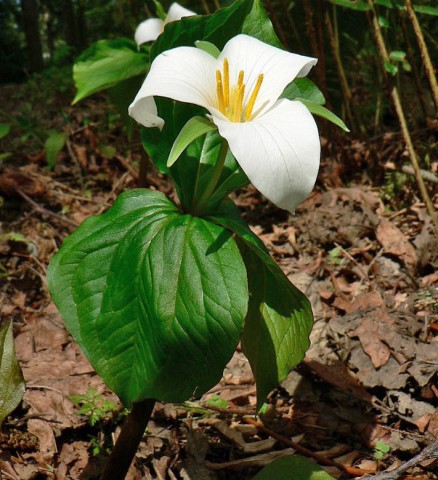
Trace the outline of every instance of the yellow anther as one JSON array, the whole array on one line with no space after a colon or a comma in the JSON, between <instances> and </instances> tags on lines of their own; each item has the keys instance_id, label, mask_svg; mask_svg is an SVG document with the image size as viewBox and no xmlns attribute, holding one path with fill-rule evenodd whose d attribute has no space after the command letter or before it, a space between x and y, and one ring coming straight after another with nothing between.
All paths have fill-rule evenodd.
<instances>
[{"instance_id":1,"label":"yellow anther","mask_svg":"<svg viewBox=\"0 0 438 480\"><path fill-rule=\"evenodd\" d=\"M262 84L264 76L265 75L261 74L258 77L256 84L249 100L245 110L245 121L249 121L251 117L254 106L256 100Z\"/></svg>"},{"instance_id":2,"label":"yellow anther","mask_svg":"<svg viewBox=\"0 0 438 480\"><path fill-rule=\"evenodd\" d=\"M220 70L216 70L216 86L218 103L218 107L219 111L225 115L226 115L226 111L224 98L223 87L222 78Z\"/></svg>"},{"instance_id":3,"label":"yellow anther","mask_svg":"<svg viewBox=\"0 0 438 480\"><path fill-rule=\"evenodd\" d=\"M244 84L238 84L236 87L234 99L233 114L231 120L233 122L240 122L241 120L243 108L243 100L244 96L245 86Z\"/></svg>"},{"instance_id":4,"label":"yellow anther","mask_svg":"<svg viewBox=\"0 0 438 480\"><path fill-rule=\"evenodd\" d=\"M224 58L223 69L223 84L224 100L224 104L226 109L229 107L230 97L229 74L229 66L227 58Z\"/></svg>"},{"instance_id":5,"label":"yellow anther","mask_svg":"<svg viewBox=\"0 0 438 480\"><path fill-rule=\"evenodd\" d=\"M243 69L242 71L239 72L238 81L238 85L239 87L243 85L244 73Z\"/></svg>"}]
</instances>

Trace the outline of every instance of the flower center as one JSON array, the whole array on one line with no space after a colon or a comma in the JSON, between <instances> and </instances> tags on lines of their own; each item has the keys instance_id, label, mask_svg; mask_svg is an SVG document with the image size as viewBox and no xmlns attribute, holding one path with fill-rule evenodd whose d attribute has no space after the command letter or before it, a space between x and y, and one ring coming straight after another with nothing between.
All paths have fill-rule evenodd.
<instances>
[{"instance_id":1,"label":"flower center","mask_svg":"<svg viewBox=\"0 0 438 480\"><path fill-rule=\"evenodd\" d=\"M219 111L227 117L232 122L246 122L250 120L253 112L254 105L261 87L265 75L261 74L258 76L256 84L244 109L243 104L245 90L244 75L243 69L239 73L237 83L230 88L229 73L229 65L226 57L223 63L223 72L216 70L216 86L218 105Z\"/></svg>"}]
</instances>

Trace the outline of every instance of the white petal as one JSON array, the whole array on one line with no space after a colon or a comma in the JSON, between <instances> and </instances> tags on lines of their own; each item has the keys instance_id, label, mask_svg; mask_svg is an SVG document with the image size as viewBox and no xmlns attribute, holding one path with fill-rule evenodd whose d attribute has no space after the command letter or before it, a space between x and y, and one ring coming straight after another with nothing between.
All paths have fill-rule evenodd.
<instances>
[{"instance_id":1,"label":"white petal","mask_svg":"<svg viewBox=\"0 0 438 480\"><path fill-rule=\"evenodd\" d=\"M267 110L276 102L286 86L297 77L306 76L312 67L317 63L317 59L288 52L272 46L252 37L241 34L231 39L225 46L219 57L220 64L226 56L229 62L230 84L237 83L238 74L242 69L244 73L245 92L244 103L245 107L260 74L265 75L262 84L253 112L254 117Z\"/></svg>"},{"instance_id":2,"label":"white petal","mask_svg":"<svg viewBox=\"0 0 438 480\"><path fill-rule=\"evenodd\" d=\"M159 35L163 32L164 26L164 22L160 19L156 18L152 18L146 20L139 24L135 32L135 40L138 46L144 43L151 41L155 41Z\"/></svg>"},{"instance_id":3,"label":"white petal","mask_svg":"<svg viewBox=\"0 0 438 480\"><path fill-rule=\"evenodd\" d=\"M297 205L307 197L313 188L318 173L320 157L320 143L316 123L307 108L300 102L281 99L268 112L252 121L244 123L231 123L213 115L213 121L218 127L220 135L227 139L231 151L250 180L258 190L276 205L293 213Z\"/></svg>"},{"instance_id":4,"label":"white petal","mask_svg":"<svg viewBox=\"0 0 438 480\"><path fill-rule=\"evenodd\" d=\"M170 22L177 21L184 17L188 17L191 16L196 15L196 13L183 7L179 4L176 2L171 5L166 18L165 23L166 24Z\"/></svg>"},{"instance_id":5,"label":"white petal","mask_svg":"<svg viewBox=\"0 0 438 480\"><path fill-rule=\"evenodd\" d=\"M148 99L154 96L159 96L197 105L207 108L216 104L216 94L215 73L217 60L206 52L194 47L179 47L160 54L153 62L150 70L140 90L129 108L129 114L138 122L147 127L156 126L156 112L150 111L151 103Z\"/></svg>"}]
</instances>

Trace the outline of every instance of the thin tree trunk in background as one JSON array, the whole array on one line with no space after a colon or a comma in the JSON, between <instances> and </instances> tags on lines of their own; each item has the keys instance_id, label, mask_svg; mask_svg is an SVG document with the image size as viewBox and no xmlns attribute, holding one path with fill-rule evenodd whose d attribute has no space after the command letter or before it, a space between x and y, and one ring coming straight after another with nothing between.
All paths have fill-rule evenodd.
<instances>
[{"instance_id":1,"label":"thin tree trunk in background","mask_svg":"<svg viewBox=\"0 0 438 480\"><path fill-rule=\"evenodd\" d=\"M38 5L36 0L21 0L22 15L28 55L29 61L29 68L31 72L37 72L42 70L44 66L42 53L41 38L39 28L39 24Z\"/></svg>"},{"instance_id":2,"label":"thin tree trunk in background","mask_svg":"<svg viewBox=\"0 0 438 480\"><path fill-rule=\"evenodd\" d=\"M77 46L79 51L83 51L88 45L88 29L85 14L86 10L86 6L85 1L81 0L77 2L77 15L76 19L78 36L77 41Z\"/></svg>"},{"instance_id":3,"label":"thin tree trunk in background","mask_svg":"<svg viewBox=\"0 0 438 480\"><path fill-rule=\"evenodd\" d=\"M72 0L62 0L62 5L64 28L64 37L67 45L71 47L76 51L78 45L76 31L77 33L76 25L76 21L74 7Z\"/></svg>"}]
</instances>

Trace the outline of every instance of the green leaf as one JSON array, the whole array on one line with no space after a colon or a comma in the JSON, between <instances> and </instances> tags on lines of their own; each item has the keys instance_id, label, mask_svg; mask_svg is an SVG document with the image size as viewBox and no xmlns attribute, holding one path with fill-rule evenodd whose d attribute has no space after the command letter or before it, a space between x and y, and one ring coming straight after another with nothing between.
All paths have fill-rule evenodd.
<instances>
[{"instance_id":1,"label":"green leaf","mask_svg":"<svg viewBox=\"0 0 438 480\"><path fill-rule=\"evenodd\" d=\"M391 64L389 61L385 61L384 63L384 67L385 69L390 75L395 76L397 75L398 71L398 66L396 65Z\"/></svg>"},{"instance_id":2,"label":"green leaf","mask_svg":"<svg viewBox=\"0 0 438 480\"><path fill-rule=\"evenodd\" d=\"M430 6L424 5L414 5L414 10L418 13L430 15L434 16L438 16L438 8Z\"/></svg>"},{"instance_id":3,"label":"green leaf","mask_svg":"<svg viewBox=\"0 0 438 480\"><path fill-rule=\"evenodd\" d=\"M180 46L194 46L196 41L206 41L215 45L218 50L222 50L227 41L238 34L243 33L250 35L274 46L282 47L273 29L271 22L262 8L259 0L238 0L229 6L218 10L211 15L186 17L177 22L172 22L167 25L163 33L153 44L151 50L151 63L161 52Z\"/></svg>"},{"instance_id":4,"label":"green leaf","mask_svg":"<svg viewBox=\"0 0 438 480\"><path fill-rule=\"evenodd\" d=\"M160 193L147 190L132 190L122 194L105 214L89 218L66 240L48 268L48 285L52 296L67 326L97 372L125 403L154 398L170 402L179 402L204 393L218 381L239 340L248 302L246 270L231 232L204 219L181 214L172 202Z\"/></svg>"},{"instance_id":5,"label":"green leaf","mask_svg":"<svg viewBox=\"0 0 438 480\"><path fill-rule=\"evenodd\" d=\"M0 330L0 429L5 418L14 411L21 401L25 390L25 382L16 356L13 335L13 325L11 320L9 324L5 324Z\"/></svg>"},{"instance_id":6,"label":"green leaf","mask_svg":"<svg viewBox=\"0 0 438 480\"><path fill-rule=\"evenodd\" d=\"M384 17L380 15L378 17L378 21L379 25L383 28L389 28L390 26L389 21Z\"/></svg>"},{"instance_id":7,"label":"green leaf","mask_svg":"<svg viewBox=\"0 0 438 480\"><path fill-rule=\"evenodd\" d=\"M348 132L350 131L346 125L342 120L329 110L322 106L301 98L297 98L297 100L301 101L309 110L312 114L317 115L328 120L338 126L345 131Z\"/></svg>"},{"instance_id":8,"label":"green leaf","mask_svg":"<svg viewBox=\"0 0 438 480\"><path fill-rule=\"evenodd\" d=\"M317 86L309 79L305 77L302 78L297 78L286 87L282 94L280 98L286 98L291 100L298 99L303 99L318 105L325 105L325 100L324 96Z\"/></svg>"},{"instance_id":9,"label":"green leaf","mask_svg":"<svg viewBox=\"0 0 438 480\"><path fill-rule=\"evenodd\" d=\"M379 5L383 6L387 8L392 9L394 8L394 6L392 2L392 0L375 0L375 3Z\"/></svg>"},{"instance_id":10,"label":"green leaf","mask_svg":"<svg viewBox=\"0 0 438 480\"><path fill-rule=\"evenodd\" d=\"M228 408L228 404L227 400L223 398L218 395L212 395L211 397L207 399L206 404L210 406L216 407L224 409Z\"/></svg>"},{"instance_id":11,"label":"green leaf","mask_svg":"<svg viewBox=\"0 0 438 480\"><path fill-rule=\"evenodd\" d=\"M230 201L223 205L222 211L217 214L207 217L207 219L229 229L237 235L236 239L248 272L249 305L241 342L243 350L249 361L256 380L257 388L257 409L261 408L268 393L286 378L292 368L302 361L309 346L309 337L313 324L312 311L307 297L290 282L280 268L270 256L260 239L254 234L240 217L237 207Z\"/></svg>"},{"instance_id":12,"label":"green leaf","mask_svg":"<svg viewBox=\"0 0 438 480\"><path fill-rule=\"evenodd\" d=\"M159 19L160 19L165 22L167 15L162 5L159 1L155 0L153 0L153 2L156 8L156 13Z\"/></svg>"},{"instance_id":13,"label":"green leaf","mask_svg":"<svg viewBox=\"0 0 438 480\"><path fill-rule=\"evenodd\" d=\"M255 254L254 249L245 242L236 238L248 273L248 286L250 294L250 299L247 316L241 341L243 350L249 361L256 380L257 390L257 408L261 407L270 391L286 378L292 368L302 361L306 352L310 345L309 337L313 324L313 314L307 297L290 282L280 268L269 255L259 251Z\"/></svg>"},{"instance_id":14,"label":"green leaf","mask_svg":"<svg viewBox=\"0 0 438 480\"><path fill-rule=\"evenodd\" d=\"M51 132L45 143L46 158L49 169L53 169L56 164L58 154L59 154L64 147L68 136L65 132Z\"/></svg>"},{"instance_id":15,"label":"green leaf","mask_svg":"<svg viewBox=\"0 0 438 480\"><path fill-rule=\"evenodd\" d=\"M253 480L327 480L333 480L335 479L313 461L305 457L296 455L290 456L289 455L277 459L263 469L255 476Z\"/></svg>"},{"instance_id":16,"label":"green leaf","mask_svg":"<svg viewBox=\"0 0 438 480\"><path fill-rule=\"evenodd\" d=\"M0 162L7 159L8 158L13 154L10 152L4 152L6 153L1 153L0 156Z\"/></svg>"},{"instance_id":17,"label":"green leaf","mask_svg":"<svg viewBox=\"0 0 438 480\"><path fill-rule=\"evenodd\" d=\"M369 6L365 0L330 0L331 3L338 6L353 10L360 11L366 11L370 10L371 7Z\"/></svg>"},{"instance_id":18,"label":"green leaf","mask_svg":"<svg viewBox=\"0 0 438 480\"><path fill-rule=\"evenodd\" d=\"M220 51L215 45L210 42L204 41L195 41L195 46L200 49L208 53L214 57L214 58L218 58L219 54L220 56Z\"/></svg>"},{"instance_id":19,"label":"green leaf","mask_svg":"<svg viewBox=\"0 0 438 480\"><path fill-rule=\"evenodd\" d=\"M384 453L388 453L391 449L391 447L387 444L385 442L379 441L377 442L376 443L375 448L376 450Z\"/></svg>"},{"instance_id":20,"label":"green leaf","mask_svg":"<svg viewBox=\"0 0 438 480\"><path fill-rule=\"evenodd\" d=\"M241 32L250 36L257 38L262 41L278 48L284 49L284 47L278 38L273 28L272 24L261 3L259 0L254 0L253 4L251 9L245 18Z\"/></svg>"},{"instance_id":21,"label":"green leaf","mask_svg":"<svg viewBox=\"0 0 438 480\"><path fill-rule=\"evenodd\" d=\"M100 40L89 47L76 61L73 68L73 75L77 93L73 102L74 103L94 93L114 86L123 81L139 75L144 75L147 71L149 66L148 59L148 47L142 47L139 52L134 41L122 38L110 40Z\"/></svg>"},{"instance_id":22,"label":"green leaf","mask_svg":"<svg viewBox=\"0 0 438 480\"><path fill-rule=\"evenodd\" d=\"M406 59L406 52L402 51L391 51L389 55L389 58L393 61L404 62Z\"/></svg>"},{"instance_id":23,"label":"green leaf","mask_svg":"<svg viewBox=\"0 0 438 480\"><path fill-rule=\"evenodd\" d=\"M193 141L211 131L216 130L216 126L205 118L196 116L190 119L185 125L180 132L173 145L167 161L167 167L171 167L180 156L182 153Z\"/></svg>"},{"instance_id":24,"label":"green leaf","mask_svg":"<svg viewBox=\"0 0 438 480\"><path fill-rule=\"evenodd\" d=\"M0 123L0 139L4 138L10 131L11 126L8 124Z\"/></svg>"}]
</instances>

